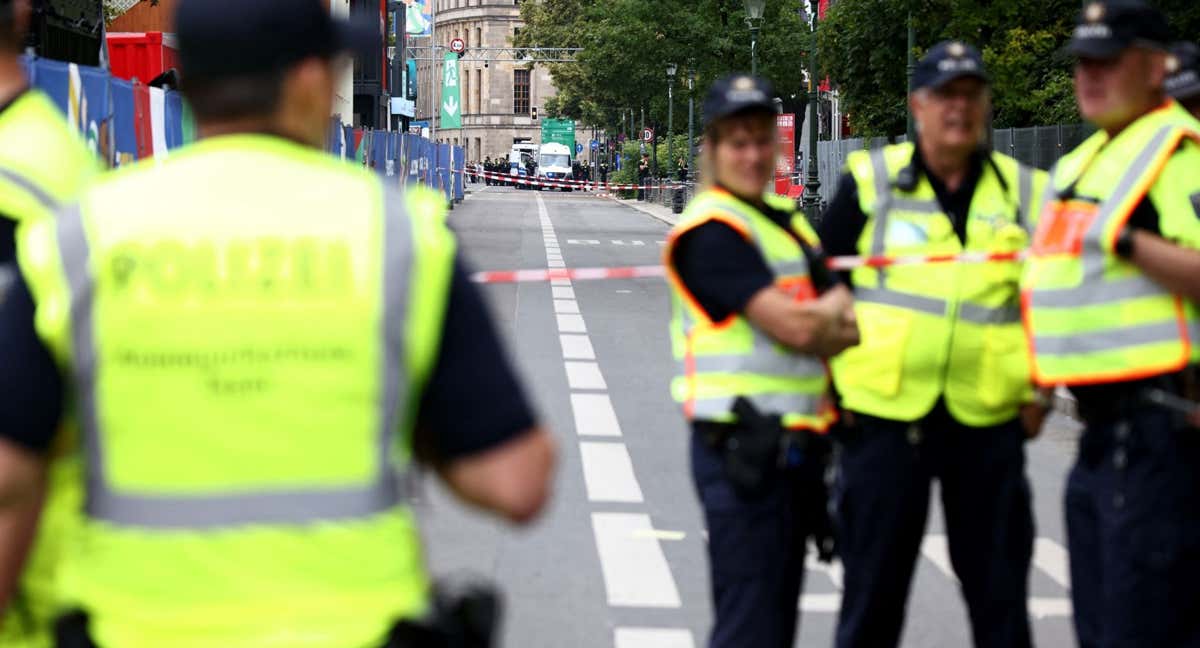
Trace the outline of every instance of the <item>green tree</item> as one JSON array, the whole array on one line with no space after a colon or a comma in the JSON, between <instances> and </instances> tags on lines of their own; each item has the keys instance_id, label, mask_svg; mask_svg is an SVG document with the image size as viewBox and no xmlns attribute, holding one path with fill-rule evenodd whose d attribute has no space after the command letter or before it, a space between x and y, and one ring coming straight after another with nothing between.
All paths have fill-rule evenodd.
<instances>
[{"instance_id":1,"label":"green tree","mask_svg":"<svg viewBox=\"0 0 1200 648\"><path fill-rule=\"evenodd\" d=\"M832 7L819 29L821 71L836 81L844 108L857 135L886 136L904 132L906 119L907 16L911 8L916 28L918 57L934 44L945 39L960 39L980 47L993 81L994 120L997 127L1014 127L1078 121L1070 73L1071 58L1063 53L1082 3L1078 0L841 0ZM1193 0L1157 0L1156 5L1164 11L1178 36L1200 37L1200 4Z\"/></svg>"},{"instance_id":2,"label":"green tree","mask_svg":"<svg viewBox=\"0 0 1200 648\"><path fill-rule=\"evenodd\" d=\"M550 64L558 96L546 104L547 113L576 119L615 131L621 127L623 113L633 110L637 122L644 108L647 123L665 135L667 116L667 64L676 63L679 69L676 85L676 116L684 115L688 92L685 80L690 71L696 73L695 97L700 104L705 88L718 77L750 68L750 40L741 0L547 0L523 3L521 13L525 24L514 44L524 47L583 47L573 64ZM770 1L759 40L760 73L771 80L782 98L803 92L802 62L809 46L808 29L800 20L801 0ZM686 129L686 123L677 119L676 130Z\"/></svg>"}]
</instances>

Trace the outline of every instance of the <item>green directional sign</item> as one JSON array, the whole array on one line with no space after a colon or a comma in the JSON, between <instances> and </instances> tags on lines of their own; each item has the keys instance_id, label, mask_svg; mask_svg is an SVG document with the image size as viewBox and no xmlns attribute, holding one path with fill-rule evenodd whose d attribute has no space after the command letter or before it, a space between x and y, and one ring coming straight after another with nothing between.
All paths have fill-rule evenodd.
<instances>
[{"instance_id":1,"label":"green directional sign","mask_svg":"<svg viewBox=\"0 0 1200 648\"><path fill-rule=\"evenodd\" d=\"M544 119L542 122L542 144L555 143L565 144L572 152L575 148L575 121L567 119Z\"/></svg>"},{"instance_id":2,"label":"green directional sign","mask_svg":"<svg viewBox=\"0 0 1200 648\"><path fill-rule=\"evenodd\" d=\"M441 128L448 129L454 129L461 128L462 124L461 114L462 110L459 77L459 55L452 52L446 52L444 59L443 86L441 96Z\"/></svg>"}]
</instances>

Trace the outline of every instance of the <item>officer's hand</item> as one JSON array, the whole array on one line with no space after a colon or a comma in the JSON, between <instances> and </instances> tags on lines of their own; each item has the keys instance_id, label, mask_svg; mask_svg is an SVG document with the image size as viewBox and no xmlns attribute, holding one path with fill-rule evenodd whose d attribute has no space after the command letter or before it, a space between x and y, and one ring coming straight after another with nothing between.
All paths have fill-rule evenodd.
<instances>
[{"instance_id":1,"label":"officer's hand","mask_svg":"<svg viewBox=\"0 0 1200 648\"><path fill-rule=\"evenodd\" d=\"M1031 440L1036 439L1040 434L1045 421L1051 409L1042 403L1026 403L1020 407L1019 416L1025 432L1026 439Z\"/></svg>"}]
</instances>

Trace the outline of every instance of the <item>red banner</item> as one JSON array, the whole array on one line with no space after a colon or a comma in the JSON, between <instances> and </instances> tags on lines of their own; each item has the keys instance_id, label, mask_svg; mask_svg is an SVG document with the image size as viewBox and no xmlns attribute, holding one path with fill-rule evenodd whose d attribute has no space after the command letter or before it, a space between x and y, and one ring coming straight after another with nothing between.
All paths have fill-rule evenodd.
<instances>
[{"instance_id":1,"label":"red banner","mask_svg":"<svg viewBox=\"0 0 1200 648\"><path fill-rule=\"evenodd\" d=\"M795 163L795 114L786 113L777 115L777 128L779 135L779 150L776 168L775 191L781 195L789 195Z\"/></svg>"}]
</instances>

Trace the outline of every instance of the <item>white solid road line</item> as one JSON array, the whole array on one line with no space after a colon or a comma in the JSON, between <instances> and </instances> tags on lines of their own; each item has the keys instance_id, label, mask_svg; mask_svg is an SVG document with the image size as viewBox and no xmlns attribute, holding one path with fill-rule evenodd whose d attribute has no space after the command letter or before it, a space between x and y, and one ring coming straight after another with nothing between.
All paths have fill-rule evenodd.
<instances>
[{"instance_id":1,"label":"white solid road line","mask_svg":"<svg viewBox=\"0 0 1200 648\"><path fill-rule=\"evenodd\" d=\"M574 289L569 286L556 286L552 288L552 297L556 299L575 299Z\"/></svg>"},{"instance_id":2,"label":"white solid road line","mask_svg":"<svg viewBox=\"0 0 1200 648\"><path fill-rule=\"evenodd\" d=\"M582 316L577 314L556 314L558 330L563 333L586 333L587 329Z\"/></svg>"},{"instance_id":3,"label":"white solid road line","mask_svg":"<svg viewBox=\"0 0 1200 648\"><path fill-rule=\"evenodd\" d=\"M575 393L570 396L577 436L620 437L622 433L612 404L607 394Z\"/></svg>"},{"instance_id":4,"label":"white solid road line","mask_svg":"<svg viewBox=\"0 0 1200 648\"><path fill-rule=\"evenodd\" d=\"M1058 543L1048 538L1039 537L1035 540L1033 559L1034 565L1058 584L1070 590L1069 558L1066 549Z\"/></svg>"},{"instance_id":5,"label":"white solid road line","mask_svg":"<svg viewBox=\"0 0 1200 648\"><path fill-rule=\"evenodd\" d=\"M571 282L570 279L564 278L555 278L551 280L551 286L571 286Z\"/></svg>"},{"instance_id":6,"label":"white solid road line","mask_svg":"<svg viewBox=\"0 0 1200 648\"><path fill-rule=\"evenodd\" d=\"M1051 617L1071 617L1073 613L1072 602L1067 598L1031 597L1028 602L1028 611L1031 618L1038 619L1043 619Z\"/></svg>"},{"instance_id":7,"label":"white solid road line","mask_svg":"<svg viewBox=\"0 0 1200 648\"><path fill-rule=\"evenodd\" d=\"M563 358L569 360L595 360L595 352L587 335L563 334L559 336L563 354Z\"/></svg>"},{"instance_id":8,"label":"white solid road line","mask_svg":"<svg viewBox=\"0 0 1200 648\"><path fill-rule=\"evenodd\" d=\"M573 390L579 389L588 390L605 390L607 386L596 362L565 361L564 364L568 380L569 387Z\"/></svg>"},{"instance_id":9,"label":"white solid road line","mask_svg":"<svg viewBox=\"0 0 1200 648\"><path fill-rule=\"evenodd\" d=\"M696 648L692 633L688 630L680 629L639 628L615 628L614 633L614 648Z\"/></svg>"},{"instance_id":10,"label":"white solid road line","mask_svg":"<svg viewBox=\"0 0 1200 648\"><path fill-rule=\"evenodd\" d=\"M570 299L554 299L554 305L555 313L565 314L573 313L578 314L580 311L577 301Z\"/></svg>"},{"instance_id":11,"label":"white solid road line","mask_svg":"<svg viewBox=\"0 0 1200 648\"><path fill-rule=\"evenodd\" d=\"M842 597L841 593L817 594L802 594L800 595L799 608L803 613L830 613L835 614L839 612L841 607Z\"/></svg>"},{"instance_id":12,"label":"white solid road line","mask_svg":"<svg viewBox=\"0 0 1200 648\"><path fill-rule=\"evenodd\" d=\"M942 574L958 583L949 558L947 536L940 534L927 534L923 539L920 549L921 553L927 560L935 565Z\"/></svg>"},{"instance_id":13,"label":"white solid road line","mask_svg":"<svg viewBox=\"0 0 1200 648\"><path fill-rule=\"evenodd\" d=\"M588 442L580 442L580 449L585 484L589 501L596 502L643 503L643 495L634 473L631 459L624 443Z\"/></svg>"},{"instance_id":14,"label":"white solid road line","mask_svg":"<svg viewBox=\"0 0 1200 648\"><path fill-rule=\"evenodd\" d=\"M617 607L678 608L681 604L677 587L658 540L638 533L647 534L653 529L649 516L645 514L621 513L592 513L592 523L609 605Z\"/></svg>"}]
</instances>

